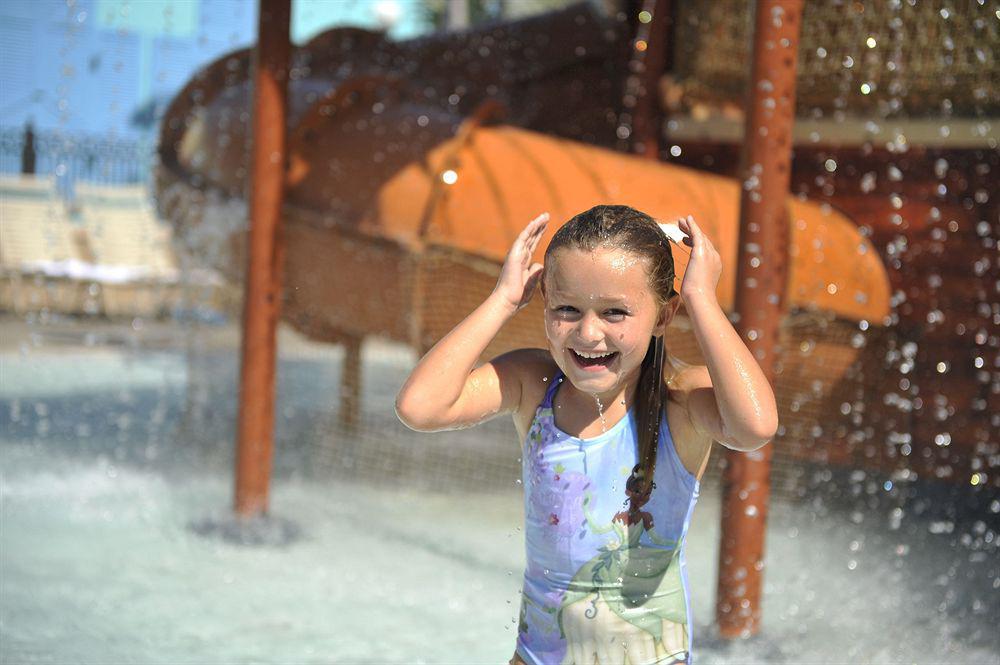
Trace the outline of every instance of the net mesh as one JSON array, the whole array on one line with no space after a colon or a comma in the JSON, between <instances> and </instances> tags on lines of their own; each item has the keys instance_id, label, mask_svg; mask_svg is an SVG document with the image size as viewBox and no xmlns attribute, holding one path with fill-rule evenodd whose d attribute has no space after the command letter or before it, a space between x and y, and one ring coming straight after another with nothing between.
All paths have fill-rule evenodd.
<instances>
[{"instance_id":1,"label":"net mesh","mask_svg":"<svg viewBox=\"0 0 1000 665\"><path fill-rule=\"evenodd\" d=\"M430 434L411 432L393 416L393 399L418 357L481 303L494 286L499 273L498 265L444 248L430 248L415 260L414 328L418 342L412 346L370 337L361 354L360 414L353 419L332 400L330 414L319 422L314 431L319 463L326 469L376 481L466 491L498 491L515 486L520 478L519 438L509 417L499 417L474 429ZM858 325L816 313L790 314L781 328L779 343L782 349L775 386L782 427L773 445L772 478L777 492L800 492L802 476L811 462L833 461L848 465L865 452L863 446L844 442L852 422L837 406L870 389L873 375L856 370L865 365L865 343L877 332L859 337ZM514 348L544 346L540 298L536 298L510 321L482 355L484 360ZM687 364L703 364L698 342L682 314L669 328L666 342L670 354ZM705 482L716 482L724 457L721 448L716 448ZM830 445L839 436L839 445Z\"/></svg>"},{"instance_id":2,"label":"net mesh","mask_svg":"<svg viewBox=\"0 0 1000 665\"><path fill-rule=\"evenodd\" d=\"M1000 77L996 53L1000 40L1000 27L990 3L892 2L837 2L805 2L799 51L796 96L800 114L813 110L824 112L849 111L860 114L870 112L920 114L937 117L942 111L963 115L995 114L1000 108L1000 94L994 82ZM738 0L698 0L678 3L678 39L675 46L675 72L690 99L713 103L732 102L741 103L746 92L752 28L749 4Z\"/></svg>"}]
</instances>

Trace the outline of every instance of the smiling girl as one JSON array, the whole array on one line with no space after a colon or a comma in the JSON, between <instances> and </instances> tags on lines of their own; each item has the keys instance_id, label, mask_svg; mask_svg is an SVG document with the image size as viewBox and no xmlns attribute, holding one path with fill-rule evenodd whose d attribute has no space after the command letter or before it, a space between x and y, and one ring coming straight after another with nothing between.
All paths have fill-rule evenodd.
<instances>
[{"instance_id":1,"label":"smiling girl","mask_svg":"<svg viewBox=\"0 0 1000 665\"><path fill-rule=\"evenodd\" d=\"M683 545L713 440L735 450L752 451L768 443L778 426L774 396L765 376L715 300L722 262L711 242L690 217L678 224L692 253L678 294L674 289L675 277L670 243L662 228L650 216L626 206L602 204L573 217L556 232L545 251L545 265L530 262L549 221L545 214L530 223L513 243L493 293L421 359L398 394L395 407L401 422L418 431L435 431L469 427L503 413L512 415L522 443L527 559L514 664L691 663L691 617ZM544 302L547 349L518 349L477 366L478 358L505 323L529 302L539 282ZM673 369L662 338L682 299L707 365Z\"/></svg>"}]
</instances>

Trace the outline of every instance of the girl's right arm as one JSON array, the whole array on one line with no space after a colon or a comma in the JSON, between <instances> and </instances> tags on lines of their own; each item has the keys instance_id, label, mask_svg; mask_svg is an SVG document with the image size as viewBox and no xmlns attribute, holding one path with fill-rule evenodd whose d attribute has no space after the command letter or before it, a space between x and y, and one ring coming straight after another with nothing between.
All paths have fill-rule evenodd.
<instances>
[{"instance_id":1,"label":"girl's right arm","mask_svg":"<svg viewBox=\"0 0 1000 665\"><path fill-rule=\"evenodd\" d=\"M500 413L512 412L520 406L523 367L527 358L524 351L509 352L475 368L476 362L502 327L515 313L529 302L542 272L542 265L530 261L548 222L548 214L543 214L528 224L515 241L505 261L496 287L487 299L434 346L418 363L397 395L395 406L399 419L410 428L419 431L434 431L467 427L480 423Z\"/></svg>"}]
</instances>

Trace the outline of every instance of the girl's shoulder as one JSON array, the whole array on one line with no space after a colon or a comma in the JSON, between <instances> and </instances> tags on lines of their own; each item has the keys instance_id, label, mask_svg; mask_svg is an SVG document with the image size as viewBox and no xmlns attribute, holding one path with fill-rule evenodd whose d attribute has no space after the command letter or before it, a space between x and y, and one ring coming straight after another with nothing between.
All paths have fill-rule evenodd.
<instances>
[{"instance_id":1,"label":"girl's shoulder","mask_svg":"<svg viewBox=\"0 0 1000 665\"><path fill-rule=\"evenodd\" d=\"M522 397L521 402L522 407L533 412L543 398L552 378L558 373L559 369L548 350L536 348L523 348L506 353L502 357L520 381Z\"/></svg>"},{"instance_id":2,"label":"girl's shoulder","mask_svg":"<svg viewBox=\"0 0 1000 665\"><path fill-rule=\"evenodd\" d=\"M520 399L514 418L519 430L528 428L538 406L544 398L547 389L559 370L549 351L537 348L524 348L508 352L498 357L493 361L501 376L506 376L520 384Z\"/></svg>"}]
</instances>

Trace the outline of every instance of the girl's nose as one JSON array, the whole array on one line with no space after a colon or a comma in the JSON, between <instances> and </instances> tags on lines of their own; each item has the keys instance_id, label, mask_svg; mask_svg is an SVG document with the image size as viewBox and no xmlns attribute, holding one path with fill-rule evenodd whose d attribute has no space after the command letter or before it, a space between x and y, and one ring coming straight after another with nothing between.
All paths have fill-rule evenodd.
<instances>
[{"instance_id":1,"label":"girl's nose","mask_svg":"<svg viewBox=\"0 0 1000 665\"><path fill-rule=\"evenodd\" d=\"M600 322L597 316L586 312L580 320L577 331L577 336L582 342L589 343L594 343L600 341L602 334L600 327Z\"/></svg>"}]
</instances>

